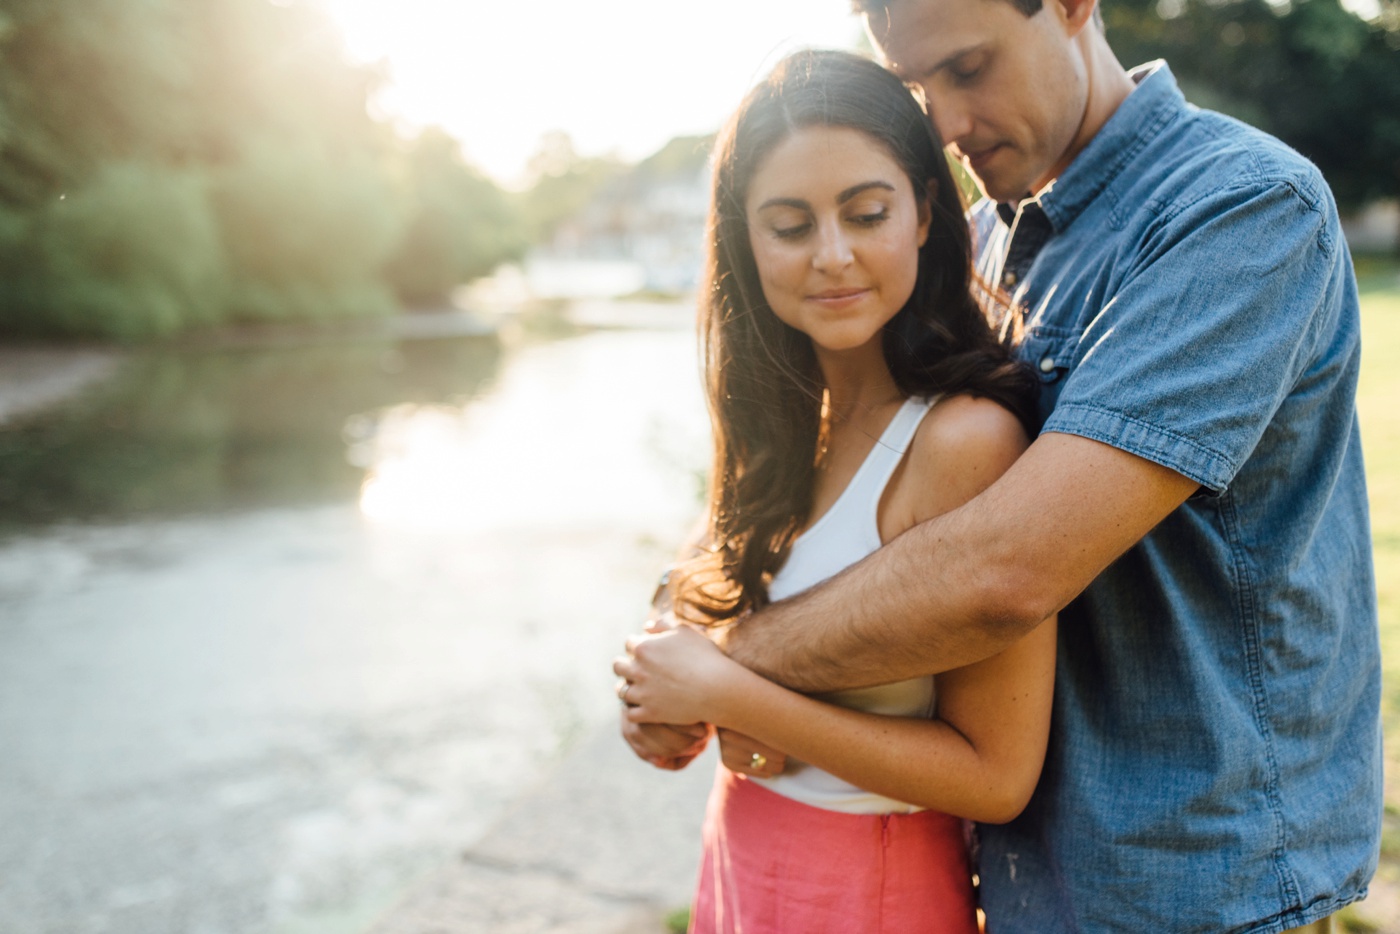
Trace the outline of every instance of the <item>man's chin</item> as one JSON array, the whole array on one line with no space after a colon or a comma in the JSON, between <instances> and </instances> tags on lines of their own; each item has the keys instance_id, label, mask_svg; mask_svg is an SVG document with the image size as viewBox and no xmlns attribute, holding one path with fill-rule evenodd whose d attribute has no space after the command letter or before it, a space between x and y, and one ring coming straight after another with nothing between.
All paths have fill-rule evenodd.
<instances>
[{"instance_id":1,"label":"man's chin","mask_svg":"<svg viewBox=\"0 0 1400 934\"><path fill-rule=\"evenodd\" d=\"M981 196L996 201L1019 200L1020 193L1007 193L1007 186L1001 184L1001 179L999 173L992 172L984 176L975 171L970 162L965 156L958 160L961 167L974 183Z\"/></svg>"},{"instance_id":2,"label":"man's chin","mask_svg":"<svg viewBox=\"0 0 1400 934\"><path fill-rule=\"evenodd\" d=\"M1016 203L1026 198L1037 190L1033 179L1023 177L1015 172L1020 166L1011 164L1007 153L1001 152L993 164L983 164L981 174L974 167L974 161L964 156L960 160L961 165L976 185L982 196L994 201Z\"/></svg>"},{"instance_id":3,"label":"man's chin","mask_svg":"<svg viewBox=\"0 0 1400 934\"><path fill-rule=\"evenodd\" d=\"M997 174L993 174L985 178L973 172L969 173L983 196L998 202L1018 202L1026 196L1028 188L1016 180L1009 181Z\"/></svg>"}]
</instances>

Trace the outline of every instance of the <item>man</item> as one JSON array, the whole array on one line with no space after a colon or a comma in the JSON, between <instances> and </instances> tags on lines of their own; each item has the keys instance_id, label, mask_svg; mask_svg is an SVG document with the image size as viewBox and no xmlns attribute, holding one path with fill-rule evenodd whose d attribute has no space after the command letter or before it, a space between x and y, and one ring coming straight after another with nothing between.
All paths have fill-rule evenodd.
<instances>
[{"instance_id":1,"label":"man","mask_svg":"<svg viewBox=\"0 0 1400 934\"><path fill-rule=\"evenodd\" d=\"M1019 353L1043 375L1043 433L1004 477L964 507L917 527L826 585L757 613L724 635L724 649L752 669L798 690L817 691L887 682L986 658L1059 609L1061 639L1051 746L1039 789L1025 813L1007 826L980 828L982 901L995 934L1089 931L1260 932L1325 929L1336 910L1363 896L1376 862L1381 811L1378 641L1366 498L1354 404L1360 327L1354 279L1329 190L1313 166L1267 135L1185 104L1165 64L1125 72L1108 46L1087 0L857 0L887 66L924 93L935 127L989 196L974 211L984 276L1013 293L1028 317ZM675 767L696 751L682 728L624 728L639 755Z\"/></svg>"}]
</instances>

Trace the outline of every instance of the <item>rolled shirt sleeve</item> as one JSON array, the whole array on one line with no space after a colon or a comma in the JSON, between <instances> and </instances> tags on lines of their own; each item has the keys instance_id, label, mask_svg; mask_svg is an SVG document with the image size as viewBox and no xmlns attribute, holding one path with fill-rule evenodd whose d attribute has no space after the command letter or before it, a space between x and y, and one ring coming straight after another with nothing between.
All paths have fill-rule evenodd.
<instances>
[{"instance_id":1,"label":"rolled shirt sleeve","mask_svg":"<svg viewBox=\"0 0 1400 934\"><path fill-rule=\"evenodd\" d=\"M1043 430L1078 435L1106 443L1177 471L1215 493L1223 492L1255 448L1274 414L1310 366L1321 335L1330 327L1327 294L1337 279L1326 271L1335 261L1336 239L1319 202L1326 196L1306 179L1260 181L1212 191L1165 214L1143 229L1136 254L1100 311L1089 320L1072 352L1065 383Z\"/></svg>"}]
</instances>

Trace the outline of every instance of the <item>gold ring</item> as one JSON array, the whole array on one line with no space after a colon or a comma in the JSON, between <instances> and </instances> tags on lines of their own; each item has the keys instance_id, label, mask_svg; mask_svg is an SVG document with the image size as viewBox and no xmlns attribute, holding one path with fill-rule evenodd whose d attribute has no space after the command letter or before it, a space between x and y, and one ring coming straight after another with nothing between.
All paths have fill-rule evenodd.
<instances>
[{"instance_id":1,"label":"gold ring","mask_svg":"<svg viewBox=\"0 0 1400 934\"><path fill-rule=\"evenodd\" d=\"M752 754L749 765L751 769L762 769L767 763L767 757L761 754L756 752Z\"/></svg>"},{"instance_id":2,"label":"gold ring","mask_svg":"<svg viewBox=\"0 0 1400 934\"><path fill-rule=\"evenodd\" d=\"M627 695L632 683L628 681L623 681L621 685L616 692L619 700L623 703L627 705Z\"/></svg>"}]
</instances>

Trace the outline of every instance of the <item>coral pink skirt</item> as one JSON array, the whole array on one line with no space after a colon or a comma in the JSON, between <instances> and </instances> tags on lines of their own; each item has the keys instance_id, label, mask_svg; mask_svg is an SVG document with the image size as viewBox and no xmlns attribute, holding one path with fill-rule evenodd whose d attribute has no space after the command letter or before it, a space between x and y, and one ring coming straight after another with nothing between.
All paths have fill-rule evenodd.
<instances>
[{"instance_id":1,"label":"coral pink skirt","mask_svg":"<svg viewBox=\"0 0 1400 934\"><path fill-rule=\"evenodd\" d=\"M934 811L884 815L847 814L810 806L771 791L720 766L710 797L705 821L701 875L691 914L690 934L977 934L972 883L962 820Z\"/></svg>"}]
</instances>

